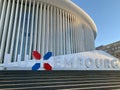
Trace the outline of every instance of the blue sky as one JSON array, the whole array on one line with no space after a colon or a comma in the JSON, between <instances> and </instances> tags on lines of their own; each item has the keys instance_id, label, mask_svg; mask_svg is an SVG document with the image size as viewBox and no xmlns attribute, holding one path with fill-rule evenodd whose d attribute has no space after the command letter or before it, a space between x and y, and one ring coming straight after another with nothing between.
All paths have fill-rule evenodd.
<instances>
[{"instance_id":1,"label":"blue sky","mask_svg":"<svg viewBox=\"0 0 120 90\"><path fill-rule=\"evenodd\" d=\"M90 15L96 24L98 30L97 37L95 41L95 46L97 46L109 44L120 40L120 0L71 0L79 6Z\"/></svg>"}]
</instances>

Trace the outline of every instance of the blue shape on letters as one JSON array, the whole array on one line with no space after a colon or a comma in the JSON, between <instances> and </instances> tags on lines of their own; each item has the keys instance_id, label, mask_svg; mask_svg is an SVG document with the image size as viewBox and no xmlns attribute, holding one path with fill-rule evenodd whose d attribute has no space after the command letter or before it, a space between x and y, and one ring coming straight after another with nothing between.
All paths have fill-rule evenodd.
<instances>
[{"instance_id":1,"label":"blue shape on letters","mask_svg":"<svg viewBox=\"0 0 120 90\"><path fill-rule=\"evenodd\" d=\"M38 70L40 67L40 63L37 63L33 65L32 70Z\"/></svg>"},{"instance_id":2,"label":"blue shape on letters","mask_svg":"<svg viewBox=\"0 0 120 90\"><path fill-rule=\"evenodd\" d=\"M45 54L43 58L44 60L48 60L52 55L52 52L49 52Z\"/></svg>"}]
</instances>

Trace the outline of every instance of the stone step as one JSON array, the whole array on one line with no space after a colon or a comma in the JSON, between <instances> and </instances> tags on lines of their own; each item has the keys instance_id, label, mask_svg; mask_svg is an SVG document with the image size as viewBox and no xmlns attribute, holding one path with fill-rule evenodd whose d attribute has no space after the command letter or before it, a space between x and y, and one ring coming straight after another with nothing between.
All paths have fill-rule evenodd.
<instances>
[{"instance_id":1,"label":"stone step","mask_svg":"<svg viewBox=\"0 0 120 90\"><path fill-rule=\"evenodd\" d=\"M120 87L120 71L0 71L0 90L3 89L8 90L20 90L18 89L24 90L28 89L29 90L40 89L44 89L48 90L48 89L52 90L57 89L69 89L73 90L74 89L78 90L91 89L119 89Z\"/></svg>"}]
</instances>

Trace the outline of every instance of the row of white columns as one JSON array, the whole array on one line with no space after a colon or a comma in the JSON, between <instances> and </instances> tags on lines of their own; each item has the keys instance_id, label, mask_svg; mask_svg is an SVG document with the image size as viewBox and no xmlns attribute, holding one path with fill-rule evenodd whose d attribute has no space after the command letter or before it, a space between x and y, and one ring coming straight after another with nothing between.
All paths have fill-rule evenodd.
<instances>
[{"instance_id":1,"label":"row of white columns","mask_svg":"<svg viewBox=\"0 0 120 90\"><path fill-rule=\"evenodd\" d=\"M4 58L5 53L6 54L10 54L11 58L9 60L13 62L19 61L18 60L18 54L21 58L21 60L25 60L25 59L28 55L28 59L31 60L32 54L31 56L32 51L36 50L40 52L43 55L49 51L53 52L54 55L63 55L67 54L80 52L83 51L90 50L94 49L94 38L93 31L88 29L91 29L89 28L85 28L87 29L82 28L82 24L78 17L71 13L57 7L41 2L34 0L3 0L3 3L2 8L0 12L1 16L0 21L0 57L1 63Z\"/></svg>"}]
</instances>

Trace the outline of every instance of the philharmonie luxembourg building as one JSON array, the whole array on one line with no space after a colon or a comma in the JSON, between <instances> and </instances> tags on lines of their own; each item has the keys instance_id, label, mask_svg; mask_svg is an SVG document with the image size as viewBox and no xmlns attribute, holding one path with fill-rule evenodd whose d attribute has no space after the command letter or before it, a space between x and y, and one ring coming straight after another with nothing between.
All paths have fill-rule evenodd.
<instances>
[{"instance_id":1,"label":"philharmonie luxembourg building","mask_svg":"<svg viewBox=\"0 0 120 90\"><path fill-rule=\"evenodd\" d=\"M97 30L96 25L89 15L85 12L79 7L71 1L69 0L0 0L0 61L1 65L4 65L4 63L10 64L11 63L15 63L19 62L28 61L28 62L32 60L32 51L36 50L41 53L42 57L46 52L51 51L53 54L53 56L58 56L72 54L83 52L91 51L95 50L94 39L95 41Z\"/></svg>"}]
</instances>

